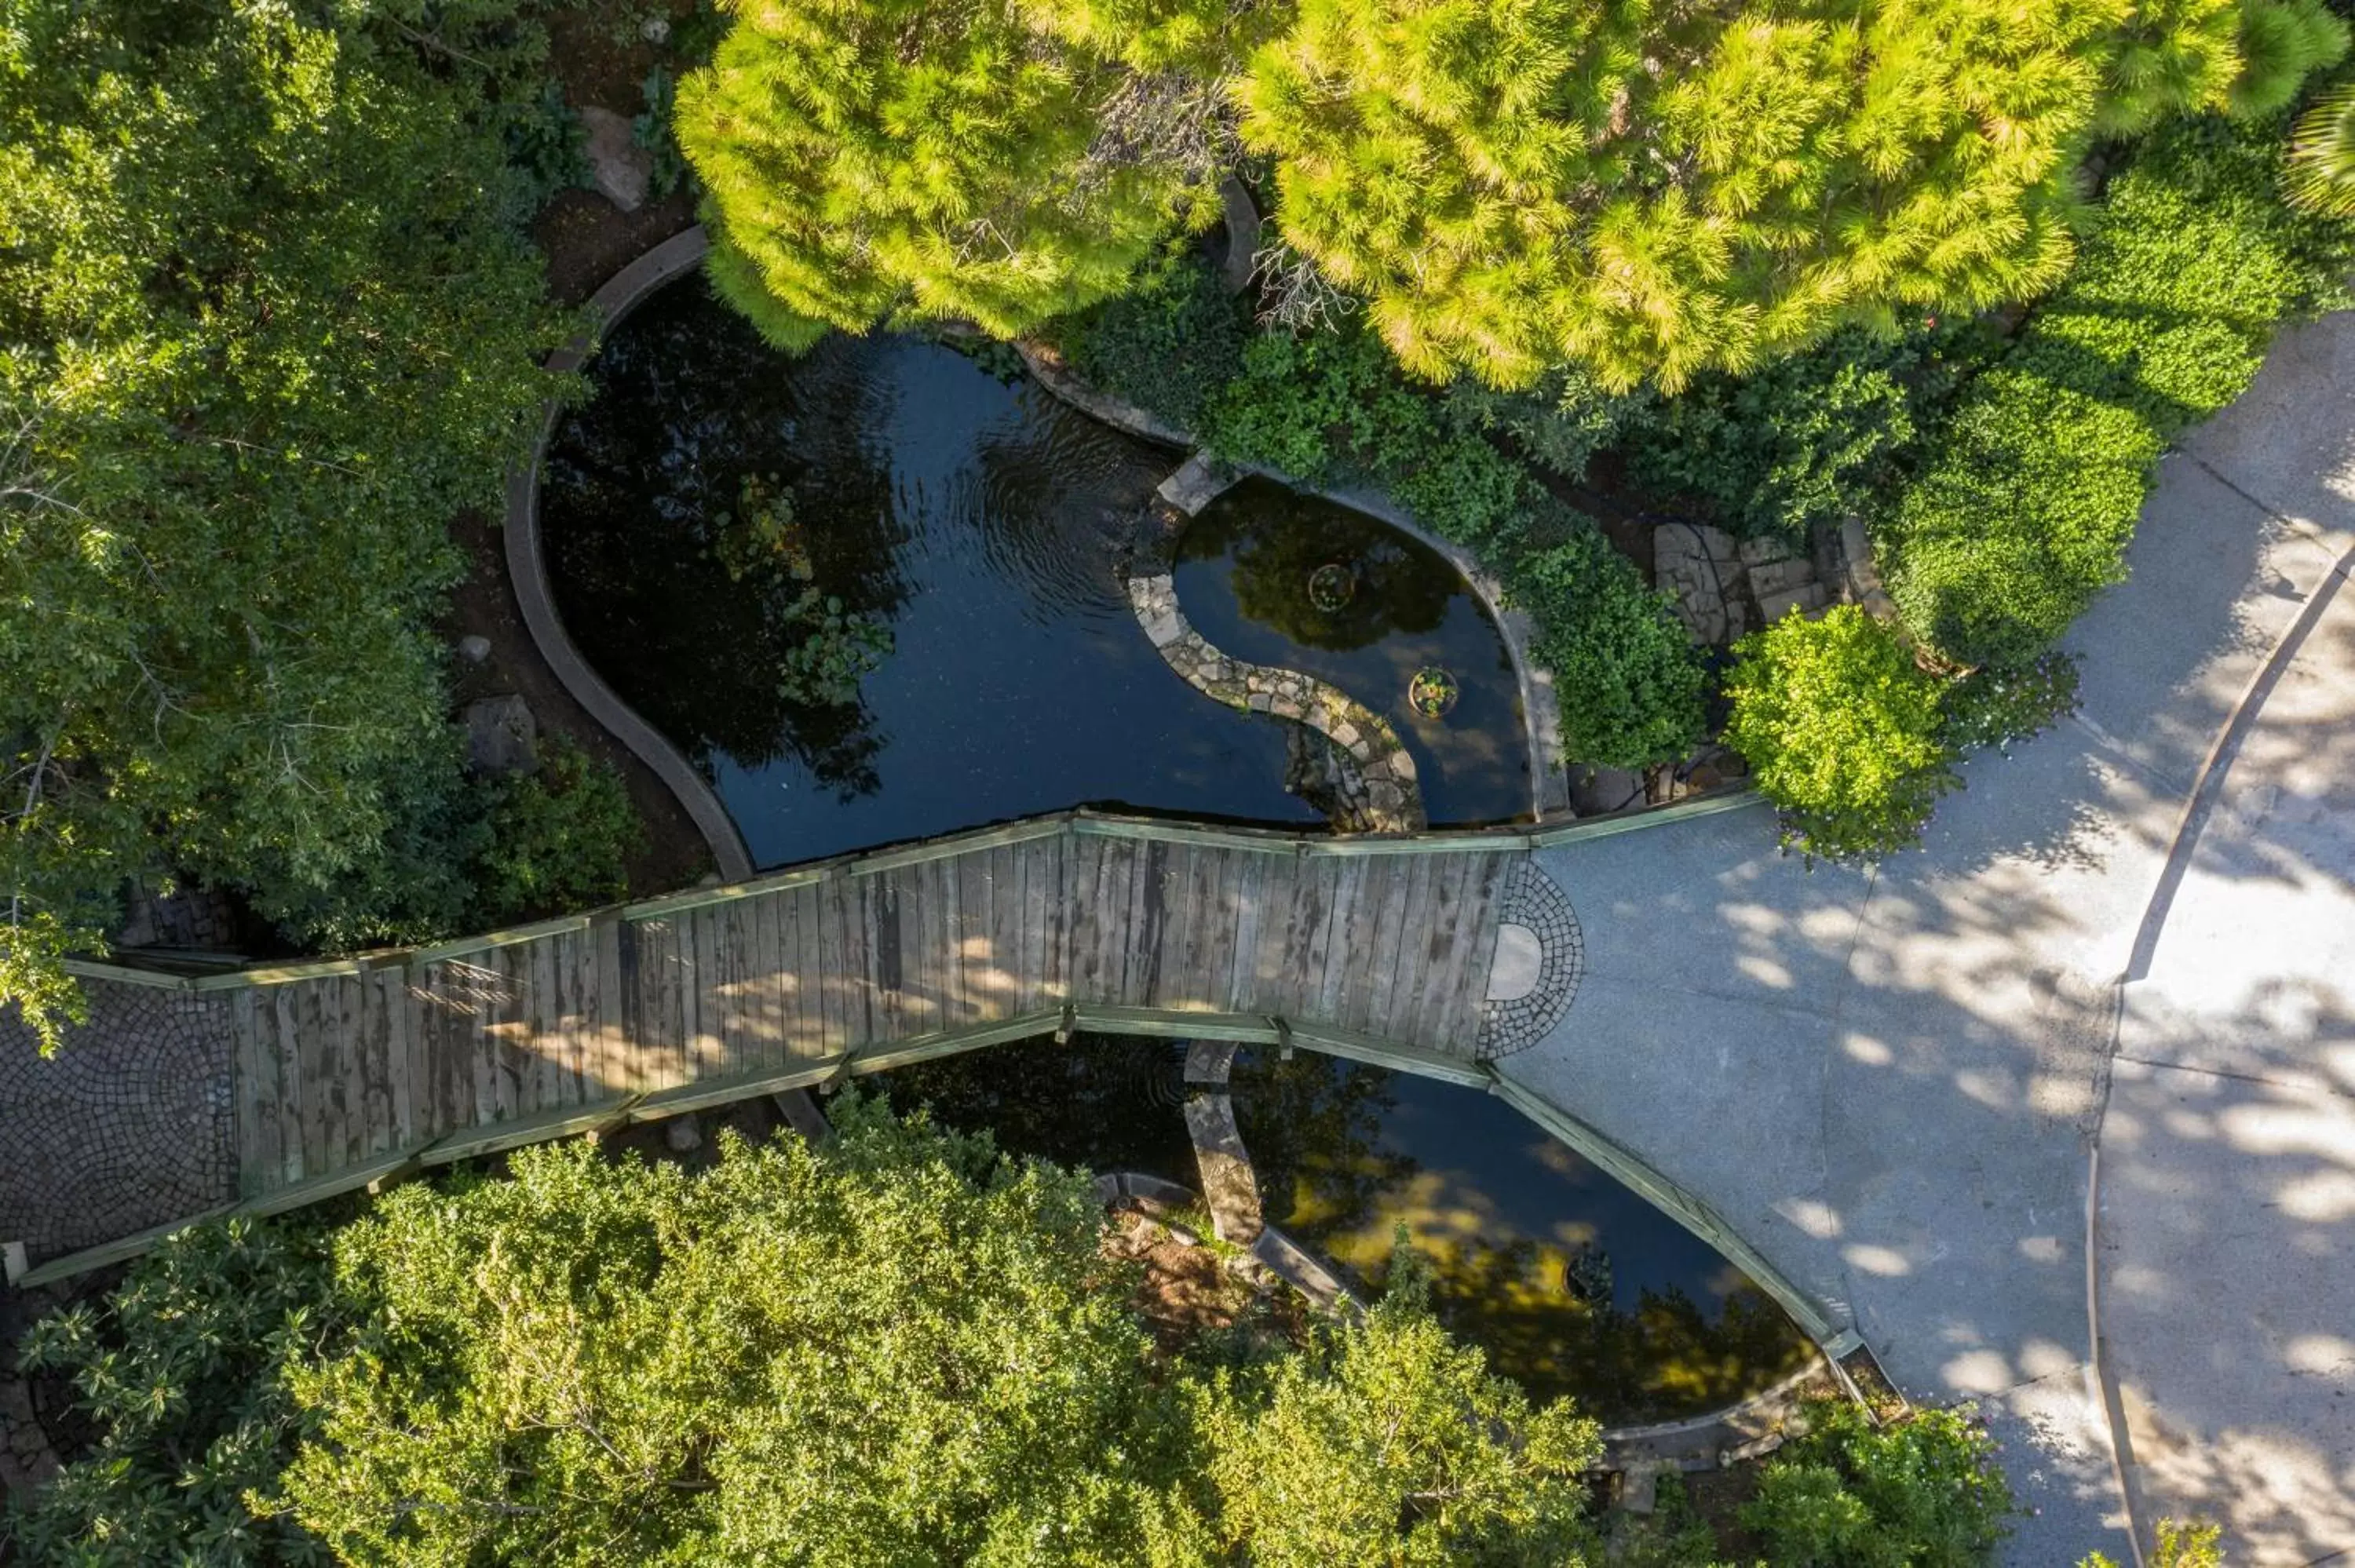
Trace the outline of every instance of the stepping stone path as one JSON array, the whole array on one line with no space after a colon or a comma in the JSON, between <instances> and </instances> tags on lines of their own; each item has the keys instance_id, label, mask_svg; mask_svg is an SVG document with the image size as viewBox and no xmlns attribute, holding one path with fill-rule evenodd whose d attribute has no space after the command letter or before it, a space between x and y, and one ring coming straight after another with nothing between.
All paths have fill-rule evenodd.
<instances>
[{"instance_id":1,"label":"stepping stone path","mask_svg":"<svg viewBox=\"0 0 2355 1568\"><path fill-rule=\"evenodd\" d=\"M1368 832L1412 832L1428 826L1412 758L1389 722L1338 689L1305 673L1250 663L1222 653L1191 627L1179 606L1169 565L1176 539L1190 517L1216 491L1195 473L1196 459L1162 487L1165 498L1174 492L1193 503L1190 507L1158 498L1147 507L1128 589L1132 606L1149 640L1176 673L1200 692L1239 711L1264 714L1305 726L1323 736L1348 757L1362 782L1362 798L1356 802Z\"/></svg>"}]
</instances>

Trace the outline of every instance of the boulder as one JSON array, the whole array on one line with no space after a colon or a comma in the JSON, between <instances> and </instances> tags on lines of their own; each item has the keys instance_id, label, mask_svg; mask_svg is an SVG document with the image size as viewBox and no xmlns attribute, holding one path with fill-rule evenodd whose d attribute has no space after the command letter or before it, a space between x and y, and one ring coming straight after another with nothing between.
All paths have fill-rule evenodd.
<instances>
[{"instance_id":1,"label":"boulder","mask_svg":"<svg viewBox=\"0 0 2355 1568\"><path fill-rule=\"evenodd\" d=\"M595 188L623 213L634 211L645 201L654 171L653 154L635 143L633 122L621 114L591 104L578 111L587 134L585 149Z\"/></svg>"},{"instance_id":2,"label":"boulder","mask_svg":"<svg viewBox=\"0 0 2355 1568\"><path fill-rule=\"evenodd\" d=\"M522 696L513 694L479 699L466 706L464 717L467 734L468 765L475 773L490 776L532 772L537 767L537 720Z\"/></svg>"}]
</instances>

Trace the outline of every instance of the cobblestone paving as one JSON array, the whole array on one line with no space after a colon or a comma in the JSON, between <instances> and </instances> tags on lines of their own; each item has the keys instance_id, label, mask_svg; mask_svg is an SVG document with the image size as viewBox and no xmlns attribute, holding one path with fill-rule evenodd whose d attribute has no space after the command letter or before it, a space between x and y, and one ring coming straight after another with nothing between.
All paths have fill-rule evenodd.
<instances>
[{"instance_id":1,"label":"cobblestone paving","mask_svg":"<svg viewBox=\"0 0 2355 1568\"><path fill-rule=\"evenodd\" d=\"M91 981L91 1021L70 1033L54 1058L40 1059L35 1039L13 1011L0 1016L0 1240L22 1241L36 1262L201 1212L235 1198L230 1035L226 1005L210 999L152 988Z\"/></svg>"},{"instance_id":2,"label":"cobblestone paving","mask_svg":"<svg viewBox=\"0 0 2355 1568\"><path fill-rule=\"evenodd\" d=\"M1525 860L1511 870L1500 906L1499 923L1523 926L1537 935L1541 957L1538 981L1526 994L1510 1000L1485 1001L1477 1051L1483 1060L1493 1060L1527 1048L1541 1040L1569 1012L1584 972L1583 932L1568 897L1547 874Z\"/></svg>"}]
</instances>

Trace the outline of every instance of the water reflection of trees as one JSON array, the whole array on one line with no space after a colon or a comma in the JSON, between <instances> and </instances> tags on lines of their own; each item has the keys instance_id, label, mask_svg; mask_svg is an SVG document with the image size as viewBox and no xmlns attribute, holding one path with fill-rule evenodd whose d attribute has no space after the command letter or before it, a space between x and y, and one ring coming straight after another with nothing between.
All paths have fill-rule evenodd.
<instances>
[{"instance_id":1,"label":"water reflection of trees","mask_svg":"<svg viewBox=\"0 0 2355 1568\"><path fill-rule=\"evenodd\" d=\"M1707 1308L1680 1288L1642 1290L1631 1306L1615 1306L1606 1289L1591 1301L1573 1282L1585 1245L1519 1236L1503 1237L1488 1194L1463 1192L1456 1181L1382 1144L1384 1128L1399 1104L1389 1071L1305 1053L1284 1064L1263 1053L1246 1053L1233 1074L1237 1120L1255 1162L1269 1218L1379 1291L1384 1280L1393 1217L1413 1220L1410 1242L1431 1267L1433 1306L1453 1330L1486 1348L1493 1363L1542 1398L1568 1394L1606 1422L1651 1421L1703 1412L1736 1401L1805 1363L1807 1342L1771 1298L1745 1279Z\"/></svg>"},{"instance_id":2,"label":"water reflection of trees","mask_svg":"<svg viewBox=\"0 0 2355 1568\"><path fill-rule=\"evenodd\" d=\"M892 1069L871 1082L900 1108L928 1105L938 1121L964 1131L990 1131L1000 1150L1099 1171L1135 1170L1194 1185L1197 1180L1191 1143L1184 1123L1183 1042L1080 1033L1064 1045L1046 1038L997 1046Z\"/></svg>"},{"instance_id":3,"label":"water reflection of trees","mask_svg":"<svg viewBox=\"0 0 2355 1568\"><path fill-rule=\"evenodd\" d=\"M783 656L806 635L806 620L793 609L808 585L784 572L730 574L717 548L748 476L773 474L804 527L815 584L854 613L890 616L907 594L895 557L902 537L892 510L889 456L865 439L877 415L873 346L837 339L791 364L762 344L748 326L690 282L666 291L640 309L593 364L597 397L569 417L549 456L543 504L548 550L568 626L593 663L634 705L700 762L720 752L752 768L790 755L846 798L877 789L876 758L885 740L863 706L797 704L778 690Z\"/></svg>"},{"instance_id":4,"label":"water reflection of trees","mask_svg":"<svg viewBox=\"0 0 2355 1568\"><path fill-rule=\"evenodd\" d=\"M1180 559L1190 561L1233 557L1233 590L1243 615L1304 646L1337 652L1365 648L1395 632L1425 633L1439 628L1461 583L1454 568L1433 552L1367 514L1296 493L1267 481L1255 479L1231 488L1190 524L1180 542ZM1321 565L1337 561L1352 568L1356 592L1347 604L1328 613L1310 603L1308 578Z\"/></svg>"}]
</instances>

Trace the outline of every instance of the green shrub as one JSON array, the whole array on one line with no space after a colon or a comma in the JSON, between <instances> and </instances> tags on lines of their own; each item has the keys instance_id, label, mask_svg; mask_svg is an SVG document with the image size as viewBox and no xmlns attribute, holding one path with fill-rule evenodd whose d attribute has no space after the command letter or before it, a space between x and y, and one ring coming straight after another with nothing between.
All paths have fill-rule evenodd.
<instances>
[{"instance_id":1,"label":"green shrub","mask_svg":"<svg viewBox=\"0 0 2355 1568\"><path fill-rule=\"evenodd\" d=\"M1450 384L1445 396L1451 408L1477 427L1503 433L1526 461L1570 481L1582 479L1592 456L1610 444L1640 405L1637 400L1612 394L1582 369L1566 368L1550 372L1528 391L1504 392L1467 376Z\"/></svg>"},{"instance_id":2,"label":"green shrub","mask_svg":"<svg viewBox=\"0 0 2355 1568\"><path fill-rule=\"evenodd\" d=\"M1621 444L1633 477L1646 486L1694 495L1708 503L1719 521L1738 535L1776 534L1796 540L1817 523L1836 524L1860 511L1893 475L1896 463L1951 395L1955 376L1955 347L1975 328L1947 326L1888 340L1849 330L1806 352L1775 360L1749 376L1704 376L1675 397L1657 397L1636 405Z\"/></svg>"},{"instance_id":3,"label":"green shrub","mask_svg":"<svg viewBox=\"0 0 2355 1568\"><path fill-rule=\"evenodd\" d=\"M1243 304L1226 291L1220 273L1190 254L1164 263L1144 274L1135 289L1058 328L1057 337L1072 368L1086 380L1189 431L1199 428L1207 402L1240 373L1251 326Z\"/></svg>"},{"instance_id":4,"label":"green shrub","mask_svg":"<svg viewBox=\"0 0 2355 1568\"><path fill-rule=\"evenodd\" d=\"M481 782L475 787L487 794L486 841L474 867L470 924L493 927L618 900L628 891L625 863L645 839L643 826L618 771L559 737L542 744L538 770Z\"/></svg>"},{"instance_id":5,"label":"green shrub","mask_svg":"<svg viewBox=\"0 0 2355 1568\"><path fill-rule=\"evenodd\" d=\"M2077 662L2069 654L2054 652L2020 669L1983 667L1949 684L1940 696L1945 742L1957 752L1989 747L2003 749L2041 732L2075 711L2079 680Z\"/></svg>"},{"instance_id":6,"label":"green shrub","mask_svg":"<svg viewBox=\"0 0 2355 1568\"><path fill-rule=\"evenodd\" d=\"M1742 1523L1760 1537L1774 1568L1967 1568L1988 1562L2017 1510L1989 1436L1969 1408L1921 1411L1902 1423L1876 1429L1849 1403L1825 1401L1808 1405L1809 1432L1778 1450L1761 1476L1757 1497L1742 1510Z\"/></svg>"},{"instance_id":7,"label":"green shrub","mask_svg":"<svg viewBox=\"0 0 2355 1568\"><path fill-rule=\"evenodd\" d=\"M19 1362L27 1370L70 1373L81 1410L98 1427L94 1450L67 1466L9 1519L0 1547L12 1541L29 1562L129 1565L159 1563L215 1566L329 1562L325 1549L285 1516L257 1517L242 1500L248 1489L271 1487L308 1427L283 1381L289 1363L335 1344L345 1324L332 1292L322 1232L241 1218L179 1232L133 1265L124 1283L98 1306L78 1305L38 1320L24 1340Z\"/></svg>"},{"instance_id":8,"label":"green shrub","mask_svg":"<svg viewBox=\"0 0 2355 1568\"><path fill-rule=\"evenodd\" d=\"M1506 573L1507 598L1539 623L1531 652L1553 674L1566 750L1579 761L1631 768L1680 757L1704 727L1705 670L1668 599L1645 583L1639 571L1589 525L1568 533L1559 543L1520 553Z\"/></svg>"},{"instance_id":9,"label":"green shrub","mask_svg":"<svg viewBox=\"0 0 2355 1568\"><path fill-rule=\"evenodd\" d=\"M1938 679L1919 670L1894 631L1854 606L1839 606L1813 621L1796 612L1739 641L1727 693L1732 707L1723 739L1750 761L1758 786L1783 814L1786 842L1828 859L1870 858L1916 843L1938 796L1959 782L1950 768L1955 755L1944 737Z\"/></svg>"},{"instance_id":10,"label":"green shrub","mask_svg":"<svg viewBox=\"0 0 2355 1568\"><path fill-rule=\"evenodd\" d=\"M2156 135L2112 185L2097 228L2066 282L2031 318L1999 366L1973 381L1916 479L1878 530L1887 549L1891 592L1913 634L1964 663L2028 664L2055 641L2101 588L2117 580L2156 459L2177 434L2222 408L2246 388L2280 320L2338 299L2355 230L2293 210L2279 200L2280 126L2240 126L2213 119L2182 123Z\"/></svg>"}]
</instances>

